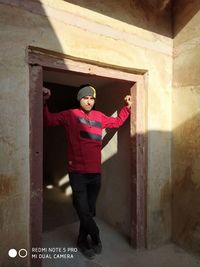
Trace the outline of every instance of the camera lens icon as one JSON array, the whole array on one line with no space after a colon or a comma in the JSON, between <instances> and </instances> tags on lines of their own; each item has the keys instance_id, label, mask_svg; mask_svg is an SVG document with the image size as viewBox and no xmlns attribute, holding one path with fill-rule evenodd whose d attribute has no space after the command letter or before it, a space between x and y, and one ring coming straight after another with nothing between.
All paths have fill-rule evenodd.
<instances>
[{"instance_id":1,"label":"camera lens icon","mask_svg":"<svg viewBox=\"0 0 200 267\"><path fill-rule=\"evenodd\" d=\"M14 249L10 249L8 252L9 257L14 258L17 256L17 251Z\"/></svg>"},{"instance_id":2,"label":"camera lens icon","mask_svg":"<svg viewBox=\"0 0 200 267\"><path fill-rule=\"evenodd\" d=\"M17 250L15 249L10 249L8 252L9 257L14 258L18 255L20 258L24 258L27 257L28 253L29 252L25 249L24 248L20 249L17 253Z\"/></svg>"}]
</instances>

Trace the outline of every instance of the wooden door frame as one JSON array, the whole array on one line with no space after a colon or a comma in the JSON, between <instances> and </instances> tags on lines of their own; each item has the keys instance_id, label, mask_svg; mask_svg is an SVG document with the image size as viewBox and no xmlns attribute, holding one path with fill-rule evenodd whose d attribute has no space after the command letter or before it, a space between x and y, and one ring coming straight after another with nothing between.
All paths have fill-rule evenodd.
<instances>
[{"instance_id":1,"label":"wooden door frame","mask_svg":"<svg viewBox=\"0 0 200 267\"><path fill-rule=\"evenodd\" d=\"M146 248L147 234L147 214L146 201L147 197L146 190L147 181L146 176L147 166L147 162L146 158L147 154L146 116L146 104L147 72L142 70L138 71L133 69L110 65L69 57L65 55L37 48L29 47L27 53L27 61L30 71L30 180L31 187L30 206L30 213L31 243L29 247L38 246L41 239L42 211L42 152L42 105L42 98L43 68L49 68L58 71L67 71L101 76L118 80L125 80L134 83L131 89L131 93L133 100L133 104L130 121L131 147L131 228L130 235L131 245L135 248Z\"/></svg>"},{"instance_id":2,"label":"wooden door frame","mask_svg":"<svg viewBox=\"0 0 200 267\"><path fill-rule=\"evenodd\" d=\"M34 66L29 64L29 77L30 81L29 100L30 130L30 134L29 136L30 140L29 144L30 148L30 157L29 161L30 165L30 222L30 248L29 259L31 266L36 267L41 267L42 263L41 259L36 259L31 256L32 255L31 251L33 247L42 247L42 227L43 207L42 209L43 201L43 138L43 111L42 109L43 105L42 90L41 90L43 83L42 84L43 78L42 73L43 71L41 66L37 65Z\"/></svg>"}]
</instances>

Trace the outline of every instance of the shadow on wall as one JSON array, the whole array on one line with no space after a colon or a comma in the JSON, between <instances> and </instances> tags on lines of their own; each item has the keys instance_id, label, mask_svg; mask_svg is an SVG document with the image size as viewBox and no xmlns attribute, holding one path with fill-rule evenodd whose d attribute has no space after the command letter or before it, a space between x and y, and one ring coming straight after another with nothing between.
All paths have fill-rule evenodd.
<instances>
[{"instance_id":1,"label":"shadow on wall","mask_svg":"<svg viewBox=\"0 0 200 267\"><path fill-rule=\"evenodd\" d=\"M109 17L129 24L149 31L157 33L164 36L171 37L175 37L195 15L200 9L200 4L199 0L195 0L188 2L188 0L159 0L155 1L149 0L131 0L119 1L107 0L106 3L102 1L98 2L91 0L64 0L66 2L80 6ZM180 25L177 27L174 28L175 25Z\"/></svg>"},{"instance_id":2,"label":"shadow on wall","mask_svg":"<svg viewBox=\"0 0 200 267\"><path fill-rule=\"evenodd\" d=\"M200 253L200 163L200 113L184 123L173 132L173 149L172 153L173 171L173 184L172 213L173 223L172 232L173 240L183 247L198 254Z\"/></svg>"},{"instance_id":3,"label":"shadow on wall","mask_svg":"<svg viewBox=\"0 0 200 267\"><path fill-rule=\"evenodd\" d=\"M200 113L195 116L181 124L181 125L173 130L172 137L172 157L171 161L172 173L172 181L162 182L162 174L164 169L166 169L166 165L164 164L167 154L165 154L171 138L171 133L155 131L148 132L148 139L154 140L155 144L150 145L159 148L158 154L156 148L153 152L149 151L149 156L148 161L149 167L154 166L155 162L156 162L157 173L160 173L160 177L154 178L154 192L150 191L150 187L147 188L151 195L151 201L155 201L156 198L158 198L156 202L160 204L157 210L152 210L151 217L149 222L151 225L151 233L148 234L152 244L155 244L163 239L163 234L167 234L170 230L169 235L173 241L182 247L191 252L199 255L200 251L200 178ZM159 231L160 227L162 227L164 231ZM150 184L147 180L147 185Z\"/></svg>"},{"instance_id":4,"label":"shadow on wall","mask_svg":"<svg viewBox=\"0 0 200 267\"><path fill-rule=\"evenodd\" d=\"M172 33L171 32L171 0L160 0L156 1L148 0L129 0L119 1L107 0L105 5L105 1L82 0L65 0L65 2L71 3L93 11L109 17L126 23L147 30L166 36L171 37Z\"/></svg>"},{"instance_id":5,"label":"shadow on wall","mask_svg":"<svg viewBox=\"0 0 200 267\"><path fill-rule=\"evenodd\" d=\"M190 1L186 0L174 0L173 3L173 28L174 26L173 33L173 37L174 37L185 27L187 23L189 23L192 18L199 12L200 8L200 1L198 0L194 0Z\"/></svg>"},{"instance_id":6,"label":"shadow on wall","mask_svg":"<svg viewBox=\"0 0 200 267\"><path fill-rule=\"evenodd\" d=\"M128 119L123 126L118 129L106 129L102 145L102 189L98 201L98 216L103 219L108 223L115 227L118 231L122 232L126 236L130 237L131 205L130 195L131 173L131 159L130 155L131 149L130 126L130 119ZM119 111L124 105L124 97L130 94L130 89L134 83L131 82L123 83L118 81L98 91L98 97L97 108L107 115L110 116L117 116L116 111Z\"/></svg>"},{"instance_id":7,"label":"shadow on wall","mask_svg":"<svg viewBox=\"0 0 200 267\"><path fill-rule=\"evenodd\" d=\"M171 37L175 37L179 32L192 18L198 12L200 8L200 4L199 0L195 0L188 2L188 0L159 0L155 1L149 0L126 0L122 2L110 0L106 0L106 5L104 1L97 2L92 0L64 0L64 1L104 15L140 28L157 33L164 36ZM39 15L46 16L46 12L41 6L40 0L37 1L29 0L27 4L26 0L17 1L7 0L6 3L14 6L22 8ZM180 25L180 26L173 29L174 25ZM58 40L55 36L55 44ZM42 28L40 28L40 29L42 33ZM57 46L60 46L59 42ZM182 15L179 17L180 13ZM185 9L189 6L189 8Z\"/></svg>"}]
</instances>

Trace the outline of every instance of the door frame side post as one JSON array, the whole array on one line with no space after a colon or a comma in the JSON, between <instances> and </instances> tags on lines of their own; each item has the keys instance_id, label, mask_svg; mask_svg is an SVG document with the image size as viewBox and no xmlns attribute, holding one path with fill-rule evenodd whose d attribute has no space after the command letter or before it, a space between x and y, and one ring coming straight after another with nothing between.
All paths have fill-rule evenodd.
<instances>
[{"instance_id":1,"label":"door frame side post","mask_svg":"<svg viewBox=\"0 0 200 267\"><path fill-rule=\"evenodd\" d=\"M146 186L147 186L146 177L147 165L146 156L147 152L146 151L147 147L146 140L146 127L145 98L145 75L138 75L138 78L135 83L131 89L131 94L133 101L133 105L131 115L131 153L132 157L131 162L132 175L131 184L131 205L132 209L131 222L131 245L135 248L142 249L147 247L146 243L147 235L147 215L146 198L147 200L146 191L147 193Z\"/></svg>"},{"instance_id":2,"label":"door frame side post","mask_svg":"<svg viewBox=\"0 0 200 267\"><path fill-rule=\"evenodd\" d=\"M42 233L43 207L42 209L43 199L42 187L43 179L43 114L43 100L42 96L43 76L43 71L41 66L37 65L29 65L30 81L29 101L30 129L30 193L30 255L29 253L30 258L31 266L37 267L41 267L41 260L37 259L31 258L31 251L32 247L42 247Z\"/></svg>"}]
</instances>

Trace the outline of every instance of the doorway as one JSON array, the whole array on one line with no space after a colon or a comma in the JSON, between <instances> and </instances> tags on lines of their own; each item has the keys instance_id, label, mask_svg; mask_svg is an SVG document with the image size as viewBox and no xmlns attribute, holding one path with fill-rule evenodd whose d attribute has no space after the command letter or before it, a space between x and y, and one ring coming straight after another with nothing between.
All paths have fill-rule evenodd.
<instances>
[{"instance_id":1,"label":"doorway","mask_svg":"<svg viewBox=\"0 0 200 267\"><path fill-rule=\"evenodd\" d=\"M120 170L122 173L126 172L127 179L126 180L127 184L123 190L121 188L122 181L118 179L109 181L109 187L112 188L117 184L116 191L120 188L119 194L124 194L124 201L128 201L127 209L121 208L121 221L116 217L119 210L115 207L112 208L116 211L114 219L109 218L110 212L105 213L105 208L98 204L101 217L105 220L112 224L120 231L128 235L132 245L137 248L144 248L146 245L146 150L145 121L145 109L143 104L139 105L137 99L141 98L144 104L145 97L145 81L143 73L135 74L128 70L119 70L113 67L107 66L99 66L95 64L82 62L72 59L63 58L62 55L53 56L48 52L39 53L35 50L31 49L29 52L30 80L30 143L31 191L35 197L31 197L30 201L31 235L31 246L41 246L42 234L42 223L43 213L42 209L43 195L43 167L41 163L43 162L43 134L42 111L42 90L43 82L55 89L55 96L64 100L63 96L58 96L59 87L60 85L60 93L67 94L66 98L72 99L76 93L77 84L87 83L88 80L98 88L99 98L97 108L100 109L108 115L112 115L116 107L119 108L118 100L122 103L121 98L123 94L131 93L134 104L131 114L130 124L125 125L125 128L121 132L117 133L110 132L106 134L104 151L103 152L103 179L107 179L108 174L114 165L115 177ZM52 179L46 171L45 185L53 186L65 178L67 184L67 178L61 166L60 172L52 182ZM112 146L111 141L111 137L117 145L117 152L113 151L108 155L109 148L108 144ZM130 157L122 153L124 145L130 156ZM119 167L121 162L124 167L121 170L116 168L116 162L118 162L117 167ZM116 159L116 155L121 153L121 158ZM108 202L111 194L108 194L107 200ZM109 189L103 188L104 193ZM105 104L105 99L110 100ZM128 221L124 224L124 218ZM73 101L69 101L71 106ZM64 134L60 132L58 136ZM38 215L35 216L37 210ZM66 88L61 90L61 87ZM112 184L113 181L117 182Z\"/></svg>"}]
</instances>

